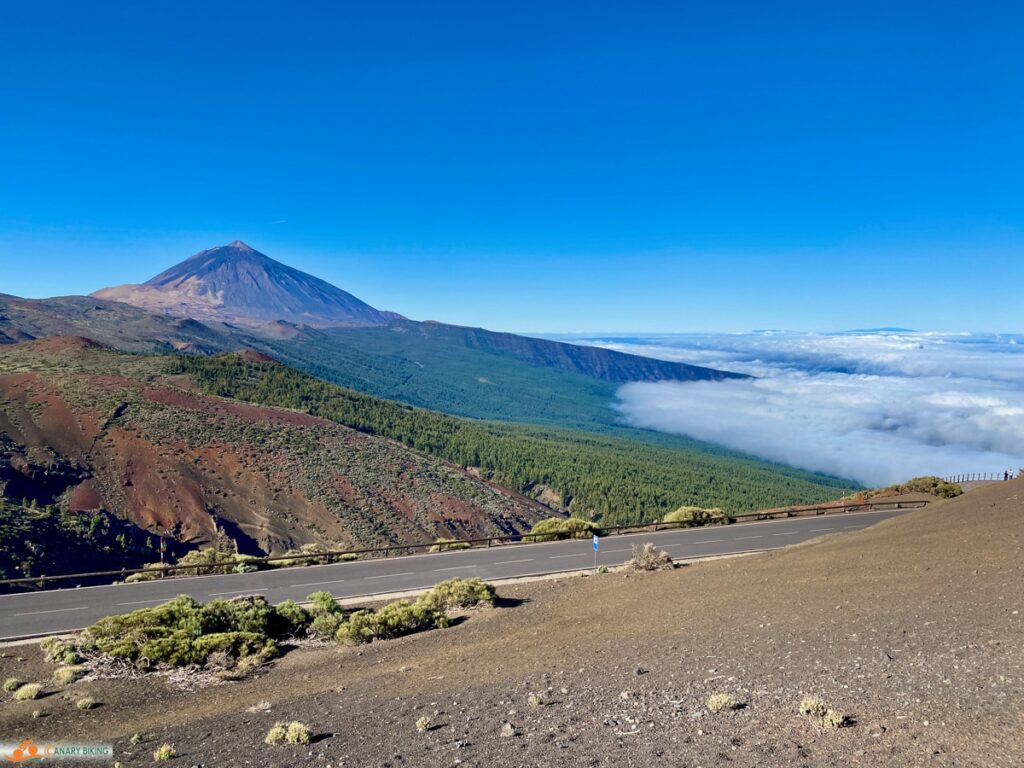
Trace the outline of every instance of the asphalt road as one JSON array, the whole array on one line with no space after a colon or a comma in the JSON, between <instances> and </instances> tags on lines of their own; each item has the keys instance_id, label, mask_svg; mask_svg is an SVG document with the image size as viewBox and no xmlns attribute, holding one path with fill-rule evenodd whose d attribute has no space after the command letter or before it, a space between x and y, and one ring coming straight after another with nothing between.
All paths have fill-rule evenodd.
<instances>
[{"instance_id":1,"label":"asphalt road","mask_svg":"<svg viewBox=\"0 0 1024 768\"><path fill-rule=\"evenodd\" d=\"M290 598L302 602L312 591L327 590L340 599L426 588L442 580L457 576L495 580L593 568L594 560L591 539L532 544L517 544L441 553L359 561L240 574L180 578L138 583L64 589L0 596L0 640L60 633L80 629L103 617L161 603L182 593L202 601L245 594L261 594L274 604ZM632 545L651 541L678 560L774 549L827 534L861 529L907 510L887 510L793 518L711 527L630 534L601 538L597 565L617 566L629 559Z\"/></svg>"}]
</instances>

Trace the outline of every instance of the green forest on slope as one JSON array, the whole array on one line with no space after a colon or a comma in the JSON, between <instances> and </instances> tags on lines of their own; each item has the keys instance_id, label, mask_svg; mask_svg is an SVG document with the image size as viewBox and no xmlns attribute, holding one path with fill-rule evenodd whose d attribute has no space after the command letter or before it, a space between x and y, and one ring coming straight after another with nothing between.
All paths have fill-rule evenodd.
<instances>
[{"instance_id":1,"label":"green forest on slope","mask_svg":"<svg viewBox=\"0 0 1024 768\"><path fill-rule=\"evenodd\" d=\"M464 467L479 468L485 476L502 485L527 494L535 493L539 485L554 490L575 515L596 518L609 525L651 521L683 504L721 508L731 512L832 499L849 482L704 447L694 441L665 437L644 441L560 428L471 420L415 408L346 389L274 362L258 362L232 354L208 357L176 357L168 363L168 373L187 373L208 394L264 405L297 409L370 434L383 436Z\"/></svg>"}]
</instances>

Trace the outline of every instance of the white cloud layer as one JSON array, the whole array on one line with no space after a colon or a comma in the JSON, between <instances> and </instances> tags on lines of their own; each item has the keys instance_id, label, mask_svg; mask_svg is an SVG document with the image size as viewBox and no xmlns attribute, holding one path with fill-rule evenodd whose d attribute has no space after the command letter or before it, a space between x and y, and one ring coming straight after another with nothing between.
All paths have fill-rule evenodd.
<instances>
[{"instance_id":1,"label":"white cloud layer","mask_svg":"<svg viewBox=\"0 0 1024 768\"><path fill-rule=\"evenodd\" d=\"M1024 465L1024 337L891 332L825 335L784 333L664 336L647 339L589 341L627 351L754 374L759 379L721 382L630 384L621 388L619 409L626 421L637 426L684 434L803 468L848 477L873 486L901 481L917 475L1016 470Z\"/></svg>"}]
</instances>

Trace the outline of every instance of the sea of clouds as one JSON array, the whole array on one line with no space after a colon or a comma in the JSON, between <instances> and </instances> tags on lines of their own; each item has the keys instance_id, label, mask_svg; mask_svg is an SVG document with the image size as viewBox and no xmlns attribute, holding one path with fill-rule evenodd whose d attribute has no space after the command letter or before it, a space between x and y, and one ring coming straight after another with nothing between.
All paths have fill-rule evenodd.
<instances>
[{"instance_id":1,"label":"sea of clouds","mask_svg":"<svg viewBox=\"0 0 1024 768\"><path fill-rule=\"evenodd\" d=\"M926 333L881 331L817 334L766 331L743 334L696 334L576 339L580 341L633 353L751 374L756 379L685 383L632 383L620 388L618 407L625 421L634 426L688 435L805 469L851 478L871 487L893 483L918 475L1018 471L1024 466L1024 336Z\"/></svg>"}]
</instances>

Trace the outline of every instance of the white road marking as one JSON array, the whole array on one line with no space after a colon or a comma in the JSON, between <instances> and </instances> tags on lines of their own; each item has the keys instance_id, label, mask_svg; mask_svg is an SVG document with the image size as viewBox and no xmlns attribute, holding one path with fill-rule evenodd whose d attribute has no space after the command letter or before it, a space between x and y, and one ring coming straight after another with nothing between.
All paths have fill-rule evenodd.
<instances>
[{"instance_id":1,"label":"white road marking","mask_svg":"<svg viewBox=\"0 0 1024 768\"><path fill-rule=\"evenodd\" d=\"M530 558L528 559L524 559L505 561L499 561L494 563L494 565L511 564L529 562L531 562L535 559Z\"/></svg>"},{"instance_id":2,"label":"white road marking","mask_svg":"<svg viewBox=\"0 0 1024 768\"><path fill-rule=\"evenodd\" d=\"M19 613L14 614L14 616L24 616L55 613L71 611L86 610L89 606L79 606L70 608L39 611Z\"/></svg>"},{"instance_id":3,"label":"white road marking","mask_svg":"<svg viewBox=\"0 0 1024 768\"><path fill-rule=\"evenodd\" d=\"M834 527L828 527L830 528L825 528L811 529L811 532L815 532L828 531L834 530Z\"/></svg>"},{"instance_id":4,"label":"white road marking","mask_svg":"<svg viewBox=\"0 0 1024 768\"><path fill-rule=\"evenodd\" d=\"M437 569L433 569L434 573L435 572L449 571L476 568L479 566L475 565L465 565L463 566L459 566L444 568Z\"/></svg>"},{"instance_id":5,"label":"white road marking","mask_svg":"<svg viewBox=\"0 0 1024 768\"><path fill-rule=\"evenodd\" d=\"M799 534L798 530L797 532L791 532L777 533L771 534L774 536L782 536L797 535Z\"/></svg>"},{"instance_id":6,"label":"white road marking","mask_svg":"<svg viewBox=\"0 0 1024 768\"><path fill-rule=\"evenodd\" d=\"M317 582L295 584L290 586L299 587L305 587L325 585L332 584L341 583L346 580L340 579L336 580L324 581Z\"/></svg>"},{"instance_id":7,"label":"white road marking","mask_svg":"<svg viewBox=\"0 0 1024 768\"><path fill-rule=\"evenodd\" d=\"M369 580L395 577L404 576L415 575L414 572L402 572L404 573L387 574L383 575L373 576L364 577L364 580Z\"/></svg>"},{"instance_id":8,"label":"white road marking","mask_svg":"<svg viewBox=\"0 0 1024 768\"><path fill-rule=\"evenodd\" d=\"M630 548L624 548L626 549L606 550L601 554L608 554L626 552L630 552L633 550Z\"/></svg>"},{"instance_id":9,"label":"white road marking","mask_svg":"<svg viewBox=\"0 0 1024 768\"><path fill-rule=\"evenodd\" d=\"M225 591L222 592L210 593L210 597L236 594L250 594L257 595L261 594L262 589L259 588L255 589L251 588L249 589Z\"/></svg>"},{"instance_id":10,"label":"white road marking","mask_svg":"<svg viewBox=\"0 0 1024 768\"><path fill-rule=\"evenodd\" d=\"M116 605L131 605L152 603L159 602L164 602L168 601L173 598L166 597L162 598L158 598L147 600L132 601L124 602L120 602Z\"/></svg>"},{"instance_id":11,"label":"white road marking","mask_svg":"<svg viewBox=\"0 0 1024 768\"><path fill-rule=\"evenodd\" d=\"M557 559L577 557L586 556L589 554L587 553L581 553L577 554L573 554L556 556L551 556L547 559Z\"/></svg>"},{"instance_id":12,"label":"white road marking","mask_svg":"<svg viewBox=\"0 0 1024 768\"><path fill-rule=\"evenodd\" d=\"M727 541L724 539L718 539L714 540L705 540L693 542L694 544L698 544L717 543Z\"/></svg>"},{"instance_id":13,"label":"white road marking","mask_svg":"<svg viewBox=\"0 0 1024 768\"><path fill-rule=\"evenodd\" d=\"M737 537L736 541L743 540L747 540L754 539L763 538L763 536L759 535L757 536Z\"/></svg>"}]
</instances>

